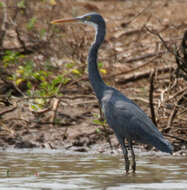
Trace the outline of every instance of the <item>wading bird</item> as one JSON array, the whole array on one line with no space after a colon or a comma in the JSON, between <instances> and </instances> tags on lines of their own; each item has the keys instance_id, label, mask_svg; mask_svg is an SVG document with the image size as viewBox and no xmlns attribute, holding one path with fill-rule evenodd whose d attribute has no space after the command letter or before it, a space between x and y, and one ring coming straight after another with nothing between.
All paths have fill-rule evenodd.
<instances>
[{"instance_id":1,"label":"wading bird","mask_svg":"<svg viewBox=\"0 0 187 190\"><path fill-rule=\"evenodd\" d=\"M98 98L102 111L106 120L108 124L113 130L118 140L121 145L125 161L125 169L127 174L129 171L130 162L129 161L127 148L125 144L125 138L128 142L128 145L131 150L132 160L132 169L135 173L136 167L135 155L133 150L132 141L134 140L141 143L151 145L155 147L161 151L166 152L172 154L173 149L171 145L162 135L150 119L141 108L137 106L134 102L129 99L116 89L106 85L102 79L99 73L97 64L97 60L98 50L100 46L104 40L106 27L105 26L105 22L102 16L97 13L88 13L88 14L78 17L70 19L60 19L52 21L51 23L54 24L70 22L80 22L86 24L90 24L95 27L96 33L95 40L91 46L88 56L88 69L89 79L97 98Z\"/></svg>"}]
</instances>

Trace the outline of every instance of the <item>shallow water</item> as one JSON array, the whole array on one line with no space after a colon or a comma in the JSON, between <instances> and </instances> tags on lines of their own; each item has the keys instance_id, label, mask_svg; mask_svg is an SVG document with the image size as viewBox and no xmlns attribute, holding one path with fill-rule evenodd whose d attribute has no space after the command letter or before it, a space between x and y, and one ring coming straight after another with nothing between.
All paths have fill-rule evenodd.
<instances>
[{"instance_id":1,"label":"shallow water","mask_svg":"<svg viewBox=\"0 0 187 190\"><path fill-rule=\"evenodd\" d=\"M7 190L35 190L33 189L42 190L53 190L83 189L122 190L122 189L129 190L174 190L178 189L183 190L187 190L187 157L167 156L169 155L158 153L154 154L138 153L137 156L137 172L133 175L131 172L128 176L124 174L124 163L122 155L116 154L115 155L107 154L82 153L80 154L61 150L56 151L42 150L9 150L9 151L0 151L0 189Z\"/></svg>"}]
</instances>

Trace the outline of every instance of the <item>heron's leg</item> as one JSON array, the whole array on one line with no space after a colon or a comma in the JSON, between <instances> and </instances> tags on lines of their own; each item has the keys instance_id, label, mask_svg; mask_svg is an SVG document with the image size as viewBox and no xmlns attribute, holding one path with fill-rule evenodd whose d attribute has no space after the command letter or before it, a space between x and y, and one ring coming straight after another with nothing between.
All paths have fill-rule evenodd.
<instances>
[{"instance_id":1,"label":"heron's leg","mask_svg":"<svg viewBox=\"0 0 187 190\"><path fill-rule=\"evenodd\" d=\"M125 168L127 175L129 171L130 160L129 162L127 147L126 149L125 143L125 139L121 138L123 139L120 139L120 144L121 144L124 157L125 161Z\"/></svg>"},{"instance_id":2,"label":"heron's leg","mask_svg":"<svg viewBox=\"0 0 187 190\"><path fill-rule=\"evenodd\" d=\"M128 141L129 145L130 149L131 149L132 163L132 168L134 174L136 170L136 164L135 155L132 144L132 140L130 140Z\"/></svg>"}]
</instances>

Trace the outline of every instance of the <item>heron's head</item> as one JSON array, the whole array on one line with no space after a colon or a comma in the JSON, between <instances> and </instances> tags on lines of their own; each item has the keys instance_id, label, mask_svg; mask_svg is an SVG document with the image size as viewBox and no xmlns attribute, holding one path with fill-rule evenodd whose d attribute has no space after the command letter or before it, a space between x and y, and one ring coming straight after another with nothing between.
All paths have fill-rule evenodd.
<instances>
[{"instance_id":1,"label":"heron's head","mask_svg":"<svg viewBox=\"0 0 187 190\"><path fill-rule=\"evenodd\" d=\"M77 17L69 19L60 19L52 21L51 23L54 24L69 22L81 22L86 24L90 24L95 26L97 27L99 25L105 25L105 23L103 17L97 13L90 13L86 14L82 16Z\"/></svg>"}]
</instances>

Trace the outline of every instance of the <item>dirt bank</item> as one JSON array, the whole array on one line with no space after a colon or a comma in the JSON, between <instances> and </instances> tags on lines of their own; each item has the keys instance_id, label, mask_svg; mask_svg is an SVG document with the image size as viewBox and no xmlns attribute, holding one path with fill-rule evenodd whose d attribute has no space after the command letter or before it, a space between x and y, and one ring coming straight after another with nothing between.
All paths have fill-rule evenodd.
<instances>
[{"instance_id":1,"label":"dirt bank","mask_svg":"<svg viewBox=\"0 0 187 190\"><path fill-rule=\"evenodd\" d=\"M79 25L51 26L50 20L62 17L71 17L93 11L97 11L103 15L107 24L107 35L99 54L100 71L107 84L116 87L133 100L150 116L154 119L163 135L173 144L174 148L182 154L186 153L187 143L187 94L185 73L179 71L174 54L175 48L180 46L187 25L186 21L187 15L186 9L187 5L185 1L151 1L111 1L69 1L65 4L63 1L37 2L31 0L27 3L16 1L7 1L7 9L2 9L1 22L1 32L6 27L6 34L1 33L0 44L1 48L0 57L1 66L0 77L0 145L3 149L10 148L57 148L64 147L80 151L88 151L93 144L100 144L101 152L111 148L109 143L116 149L119 145L112 131L100 118L98 103L88 81L86 60L88 49L93 39L94 31L88 26ZM11 19L18 24L14 25ZM73 11L68 7L74 7Z\"/></svg>"}]
</instances>

